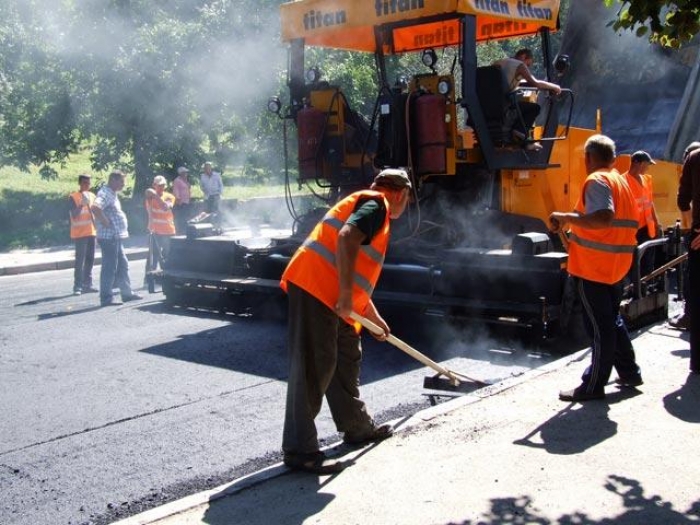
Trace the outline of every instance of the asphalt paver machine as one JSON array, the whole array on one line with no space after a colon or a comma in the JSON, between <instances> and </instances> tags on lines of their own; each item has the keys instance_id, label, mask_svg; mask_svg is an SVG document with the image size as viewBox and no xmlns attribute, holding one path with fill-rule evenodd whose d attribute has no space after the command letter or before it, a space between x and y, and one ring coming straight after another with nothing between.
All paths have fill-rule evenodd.
<instances>
[{"instance_id":1,"label":"asphalt paver machine","mask_svg":"<svg viewBox=\"0 0 700 525\"><path fill-rule=\"evenodd\" d=\"M547 224L550 211L574 209L584 177L583 146L587 138L601 129L583 129L570 126L575 94L565 88L558 96L527 86L510 93L497 66L479 63L476 47L483 43L526 36L538 36L536 65L550 81L560 83L570 66L568 56L553 56L550 37L559 25L559 0L376 0L301 0L281 5L281 35L289 47L288 100L270 99L270 109L278 113L284 126L295 129L296 149L289 157L290 171L319 198L318 206L303 214L294 212L293 234L272 239L263 247L250 247L225 235L213 235L201 226L172 241L170 261L162 279L166 300L172 305L237 310L254 308L281 294L278 282L286 263L328 206L349 192L368 187L377 171L386 167L405 168L414 182L414 199L407 212L392 225L392 237L382 275L373 296L376 302L453 318L481 319L485 322L518 326L545 337L579 330L575 300L567 278L566 240L549 234ZM323 77L321 60L335 61L370 56L376 90L372 99L354 103L367 109L358 111L348 95L354 88ZM663 274L632 288L629 322L667 315L667 288ZM520 119L519 100L536 101L542 108L530 136L518 137L511 132ZM656 180L677 184L677 165L658 162ZM659 265L674 257L667 238L657 242Z\"/></svg>"}]
</instances>

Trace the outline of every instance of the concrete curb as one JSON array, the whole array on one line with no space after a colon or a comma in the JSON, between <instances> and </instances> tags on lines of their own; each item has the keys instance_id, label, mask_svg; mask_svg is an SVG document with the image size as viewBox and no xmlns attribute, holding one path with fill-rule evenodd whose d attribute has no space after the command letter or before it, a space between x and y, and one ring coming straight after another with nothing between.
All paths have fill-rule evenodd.
<instances>
[{"instance_id":1,"label":"concrete curb","mask_svg":"<svg viewBox=\"0 0 700 525\"><path fill-rule=\"evenodd\" d=\"M66 258L38 263L21 264L12 266L0 267L0 276L21 275L19 274L47 271L70 269L74 268L74 258ZM146 258L148 254L148 249L130 249L125 250L126 254L128 260L141 260ZM95 266L101 264L102 256L96 255L94 262Z\"/></svg>"}]
</instances>

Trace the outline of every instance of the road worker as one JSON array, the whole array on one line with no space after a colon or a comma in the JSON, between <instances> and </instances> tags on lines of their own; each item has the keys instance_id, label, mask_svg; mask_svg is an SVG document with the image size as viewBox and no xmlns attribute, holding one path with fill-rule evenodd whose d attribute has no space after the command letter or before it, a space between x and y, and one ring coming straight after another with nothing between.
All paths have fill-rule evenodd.
<instances>
[{"instance_id":1,"label":"road worker","mask_svg":"<svg viewBox=\"0 0 700 525\"><path fill-rule=\"evenodd\" d=\"M291 259L281 279L281 287L287 292L289 301L289 338L290 364L283 441L284 463L291 468L322 474L338 472L345 467L344 463L327 459L320 450L314 420L320 410L325 395L337 428L341 432L346 443L357 446L387 438L394 432L390 425L377 425L369 414L359 392L359 378L362 353L359 328L349 317L352 312L362 315L383 329L384 333L375 337L384 341L391 330L372 303L371 295L380 274L389 240L390 220L398 218L406 209L412 189L411 181L404 170L388 169L377 174L370 188L350 194L330 209Z\"/></svg>"}]
</instances>

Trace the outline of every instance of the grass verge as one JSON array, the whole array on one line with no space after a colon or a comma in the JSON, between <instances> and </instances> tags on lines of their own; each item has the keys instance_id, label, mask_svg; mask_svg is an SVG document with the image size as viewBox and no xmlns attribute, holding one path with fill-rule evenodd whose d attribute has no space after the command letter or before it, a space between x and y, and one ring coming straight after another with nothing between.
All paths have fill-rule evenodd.
<instances>
[{"instance_id":1,"label":"grass verge","mask_svg":"<svg viewBox=\"0 0 700 525\"><path fill-rule=\"evenodd\" d=\"M90 173L95 187L107 181L108 172L94 172L90 167L89 150L71 157L69 162L55 167L59 175L54 180L41 179L38 168L34 167L27 173L11 167L0 168L0 251L45 247L70 244L68 211L69 207L68 195L77 189L77 178L80 173ZM227 167L223 177L225 186L224 199L234 199L245 200L260 197L284 197L284 183L271 180L251 180L240 174L243 170ZM136 210L129 213L130 233L135 234L145 233L145 224L140 199L131 195L133 180L129 175L122 199L126 210ZM191 173L192 185L193 198L202 198L202 193L198 186L198 173ZM292 188L293 195L300 196L307 192L298 190L295 183Z\"/></svg>"}]
</instances>

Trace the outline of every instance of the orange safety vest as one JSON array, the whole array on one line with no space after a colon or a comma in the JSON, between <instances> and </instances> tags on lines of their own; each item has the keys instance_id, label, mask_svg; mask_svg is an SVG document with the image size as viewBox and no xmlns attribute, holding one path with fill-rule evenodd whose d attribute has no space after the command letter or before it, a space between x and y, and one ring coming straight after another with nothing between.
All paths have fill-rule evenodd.
<instances>
[{"instance_id":1,"label":"orange safety vest","mask_svg":"<svg viewBox=\"0 0 700 525\"><path fill-rule=\"evenodd\" d=\"M611 284L619 282L629 271L636 246L636 233L639 228L639 213L634 196L625 179L615 169L608 172L597 172L590 175L586 180L575 210L585 214L585 186L593 180L603 180L611 189L615 209L613 221L610 227L601 229L591 229L572 225L569 246L568 271L572 275L596 282Z\"/></svg>"},{"instance_id":2,"label":"orange safety vest","mask_svg":"<svg viewBox=\"0 0 700 525\"><path fill-rule=\"evenodd\" d=\"M379 278L389 240L389 204L382 193L369 190L354 192L330 209L295 253L283 273L280 284L281 288L286 292L288 282L292 282L312 295L333 310L339 297L339 278L336 265L336 256L339 231L353 212L358 201L363 198L382 199L387 210L383 226L368 245L362 245L355 263L353 289L353 311L363 314ZM350 324L356 324L349 320L345 320Z\"/></svg>"},{"instance_id":3,"label":"orange safety vest","mask_svg":"<svg viewBox=\"0 0 700 525\"><path fill-rule=\"evenodd\" d=\"M94 203L96 196L90 192L86 192L88 197L89 205L82 205L83 196L83 192L77 191L70 194L71 199L73 200L76 206L80 208L80 213L76 216L70 215L70 235L71 239L83 238L84 237L96 236L96 229L90 207Z\"/></svg>"},{"instance_id":4,"label":"orange safety vest","mask_svg":"<svg viewBox=\"0 0 700 525\"><path fill-rule=\"evenodd\" d=\"M164 201L170 203L170 207L161 205L156 199L146 199L145 205L148 215L148 230L157 235L175 235L176 231L174 221L174 216L172 211L172 207L175 202L175 196L165 191L160 197Z\"/></svg>"},{"instance_id":5,"label":"orange safety vest","mask_svg":"<svg viewBox=\"0 0 700 525\"><path fill-rule=\"evenodd\" d=\"M649 237L652 239L656 237L656 223L654 219L653 208L653 189L651 175L641 175L642 184L633 176L626 172L625 177L634 196L640 213L640 228L646 226L648 231Z\"/></svg>"}]
</instances>

